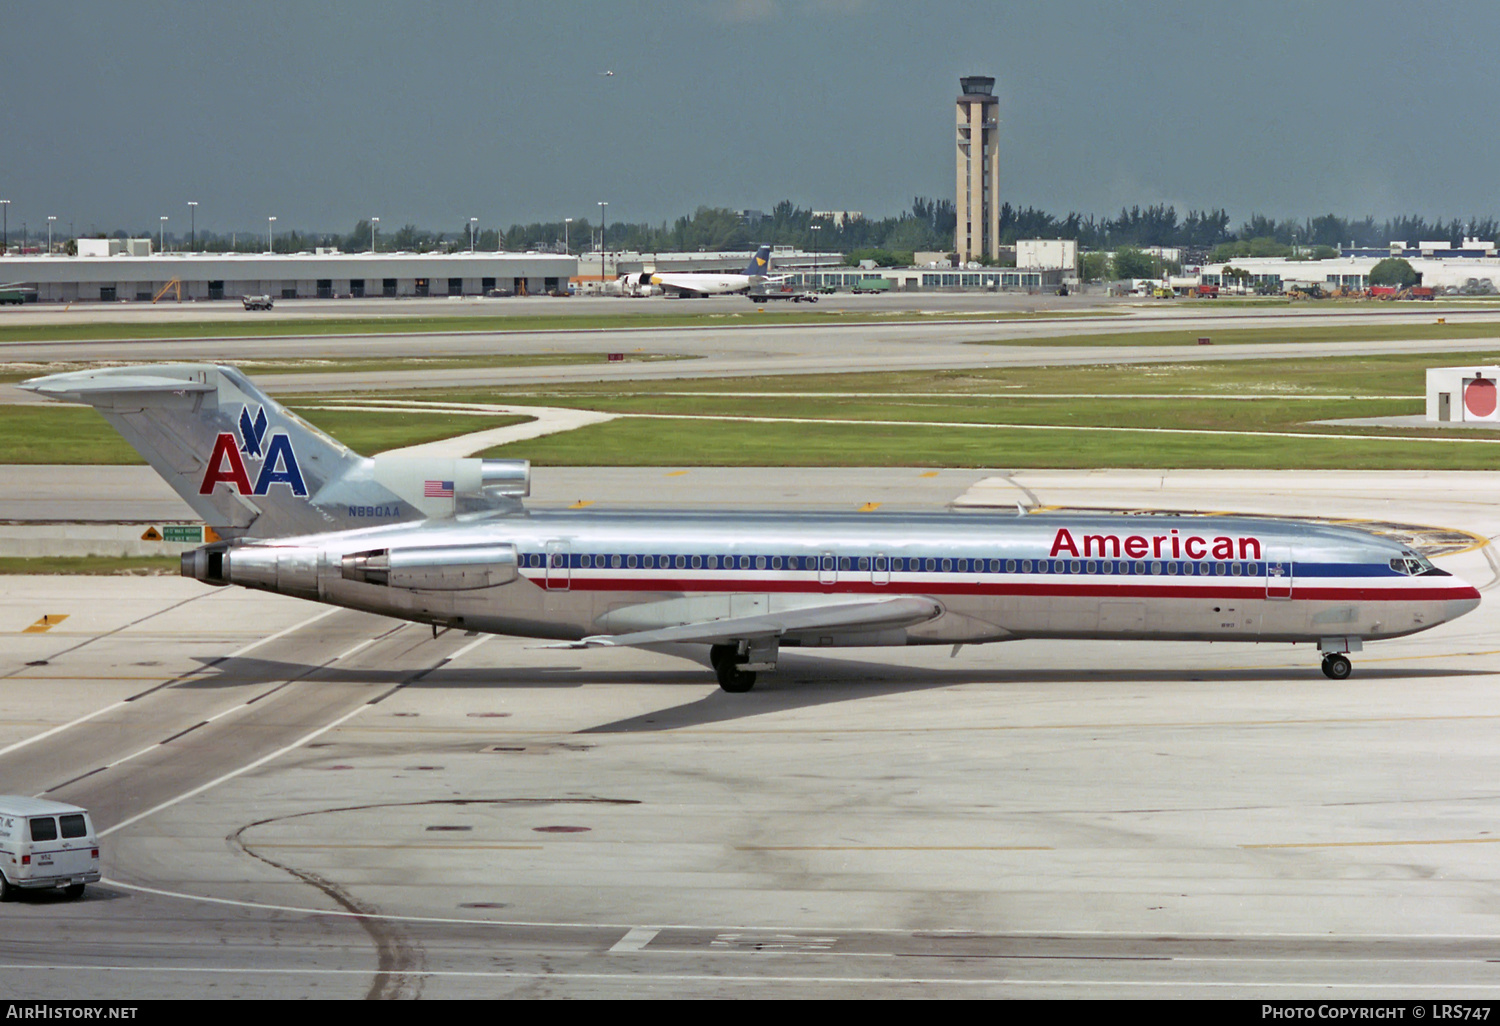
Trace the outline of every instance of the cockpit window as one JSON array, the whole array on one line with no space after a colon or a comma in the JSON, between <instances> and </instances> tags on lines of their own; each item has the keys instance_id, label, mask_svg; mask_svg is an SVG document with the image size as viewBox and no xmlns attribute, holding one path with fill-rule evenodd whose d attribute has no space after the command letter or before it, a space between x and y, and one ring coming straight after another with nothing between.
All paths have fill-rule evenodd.
<instances>
[{"instance_id":1,"label":"cockpit window","mask_svg":"<svg viewBox=\"0 0 1500 1026\"><path fill-rule=\"evenodd\" d=\"M1393 570L1409 576L1440 575L1446 576L1446 572L1439 569L1424 557L1411 553L1406 553L1401 556L1395 557L1390 560L1390 565Z\"/></svg>"}]
</instances>

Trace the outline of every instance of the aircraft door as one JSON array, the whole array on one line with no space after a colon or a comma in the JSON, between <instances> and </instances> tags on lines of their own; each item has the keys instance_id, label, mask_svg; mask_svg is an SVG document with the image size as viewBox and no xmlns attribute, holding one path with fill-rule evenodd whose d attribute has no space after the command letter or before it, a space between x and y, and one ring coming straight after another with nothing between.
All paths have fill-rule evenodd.
<instances>
[{"instance_id":1,"label":"aircraft door","mask_svg":"<svg viewBox=\"0 0 1500 1026\"><path fill-rule=\"evenodd\" d=\"M1292 596L1294 577L1294 565L1291 555L1291 549L1286 546L1270 546L1267 553L1266 570L1266 598L1274 600L1289 600Z\"/></svg>"},{"instance_id":2,"label":"aircraft door","mask_svg":"<svg viewBox=\"0 0 1500 1026\"><path fill-rule=\"evenodd\" d=\"M570 543L561 539L546 542L546 590L570 590Z\"/></svg>"}]
</instances>

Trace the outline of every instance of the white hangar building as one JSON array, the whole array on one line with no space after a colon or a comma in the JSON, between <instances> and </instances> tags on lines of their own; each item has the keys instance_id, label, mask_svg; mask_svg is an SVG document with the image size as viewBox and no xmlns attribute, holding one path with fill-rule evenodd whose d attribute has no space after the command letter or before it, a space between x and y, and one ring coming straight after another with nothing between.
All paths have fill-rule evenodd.
<instances>
[{"instance_id":1,"label":"white hangar building","mask_svg":"<svg viewBox=\"0 0 1500 1026\"><path fill-rule=\"evenodd\" d=\"M225 254L193 253L125 254L91 256L37 255L0 257L0 283L17 282L37 287L36 301L150 301L172 283L179 282L183 300L236 299L244 295L269 295L275 298L391 297L483 295L493 289L532 295L567 289L570 278L578 273L578 258L569 254L465 253L371 253ZM176 299L176 287L167 294Z\"/></svg>"}]
</instances>

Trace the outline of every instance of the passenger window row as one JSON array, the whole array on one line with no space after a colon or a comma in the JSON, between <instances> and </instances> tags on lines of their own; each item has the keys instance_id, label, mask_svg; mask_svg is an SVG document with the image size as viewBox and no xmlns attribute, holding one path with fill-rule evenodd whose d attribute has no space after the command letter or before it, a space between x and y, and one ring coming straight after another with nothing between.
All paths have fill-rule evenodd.
<instances>
[{"instance_id":1,"label":"passenger window row","mask_svg":"<svg viewBox=\"0 0 1500 1026\"><path fill-rule=\"evenodd\" d=\"M521 553L521 565L529 568L582 569L769 570L899 572L1145 575L1150 576L1261 576L1263 565L1255 562L1086 560L1043 559L1038 560L946 558L932 557L852 557L776 555L621 554L537 553Z\"/></svg>"}]
</instances>

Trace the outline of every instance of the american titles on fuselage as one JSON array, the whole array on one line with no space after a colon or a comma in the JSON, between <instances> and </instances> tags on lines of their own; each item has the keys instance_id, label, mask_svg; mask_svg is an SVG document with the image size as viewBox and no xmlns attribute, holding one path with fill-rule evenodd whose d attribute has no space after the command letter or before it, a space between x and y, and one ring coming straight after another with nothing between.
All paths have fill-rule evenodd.
<instances>
[{"instance_id":1,"label":"american titles on fuselage","mask_svg":"<svg viewBox=\"0 0 1500 1026\"><path fill-rule=\"evenodd\" d=\"M1182 535L1175 527L1166 534L1127 535L1123 540L1116 534L1083 534L1081 547L1067 528L1058 528L1049 554L1052 558L1064 554L1077 558L1086 558L1090 556L1139 559L1172 559L1255 560L1263 558L1260 540L1253 536L1216 536L1210 539L1198 534ZM1163 547L1170 545L1170 551L1163 553Z\"/></svg>"}]
</instances>

